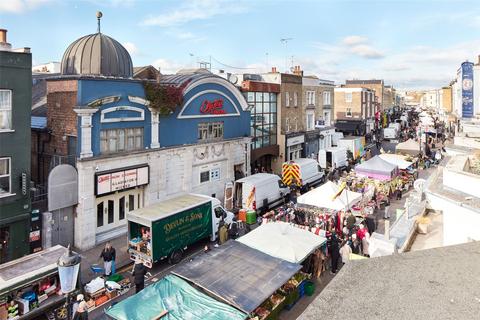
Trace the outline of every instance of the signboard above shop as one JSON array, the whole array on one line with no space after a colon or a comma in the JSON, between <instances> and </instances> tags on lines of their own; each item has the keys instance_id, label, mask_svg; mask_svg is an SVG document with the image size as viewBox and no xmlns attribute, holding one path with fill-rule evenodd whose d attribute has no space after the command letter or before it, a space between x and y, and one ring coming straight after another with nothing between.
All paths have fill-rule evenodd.
<instances>
[{"instance_id":1,"label":"signboard above shop","mask_svg":"<svg viewBox=\"0 0 480 320\"><path fill-rule=\"evenodd\" d=\"M117 191L118 191L148 184L149 182L149 167L146 165L142 166L133 168L125 168L118 170L106 172L99 173L95 175L95 195L102 195Z\"/></svg>"},{"instance_id":2,"label":"signboard above shop","mask_svg":"<svg viewBox=\"0 0 480 320\"><path fill-rule=\"evenodd\" d=\"M178 116L179 119L204 118L219 117L236 116L240 115L239 109L234 98L218 90L205 90L193 96L185 103Z\"/></svg>"}]
</instances>

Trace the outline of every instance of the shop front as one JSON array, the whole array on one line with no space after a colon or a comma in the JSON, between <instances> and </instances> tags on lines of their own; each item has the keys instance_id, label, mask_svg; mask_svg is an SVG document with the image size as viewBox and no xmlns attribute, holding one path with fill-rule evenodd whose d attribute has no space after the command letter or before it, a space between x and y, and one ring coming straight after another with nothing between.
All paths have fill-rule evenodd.
<instances>
[{"instance_id":1,"label":"shop front","mask_svg":"<svg viewBox=\"0 0 480 320\"><path fill-rule=\"evenodd\" d=\"M95 175L95 199L96 221L96 242L98 243L111 238L116 229L121 233L125 231L126 225L126 213L144 206L144 188L149 182L149 165L140 166L117 169L105 172L100 172Z\"/></svg>"},{"instance_id":2,"label":"shop front","mask_svg":"<svg viewBox=\"0 0 480 320\"><path fill-rule=\"evenodd\" d=\"M337 120L335 126L338 131L342 132L347 135L362 136L366 135L366 125L365 120L345 120L341 119L343 120Z\"/></svg>"},{"instance_id":3,"label":"shop front","mask_svg":"<svg viewBox=\"0 0 480 320\"><path fill-rule=\"evenodd\" d=\"M305 155L308 159L309 158L317 159L318 155L319 147L319 131L320 130L316 129L315 130L309 131L305 133Z\"/></svg>"},{"instance_id":4,"label":"shop front","mask_svg":"<svg viewBox=\"0 0 480 320\"><path fill-rule=\"evenodd\" d=\"M296 159L300 158L305 157L305 135L302 133L295 133L293 134L287 134L286 139L286 153L285 157L286 157L285 161L295 160Z\"/></svg>"}]
</instances>

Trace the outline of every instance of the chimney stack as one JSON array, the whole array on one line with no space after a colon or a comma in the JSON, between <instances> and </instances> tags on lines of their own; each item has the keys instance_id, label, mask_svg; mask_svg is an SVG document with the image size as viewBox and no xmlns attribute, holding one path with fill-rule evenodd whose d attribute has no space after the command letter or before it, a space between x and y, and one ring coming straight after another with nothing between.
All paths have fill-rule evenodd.
<instances>
[{"instance_id":1,"label":"chimney stack","mask_svg":"<svg viewBox=\"0 0 480 320\"><path fill-rule=\"evenodd\" d=\"M294 66L294 69L293 74L297 75L298 76L303 76L303 71L301 69L299 65L298 66Z\"/></svg>"},{"instance_id":2,"label":"chimney stack","mask_svg":"<svg viewBox=\"0 0 480 320\"><path fill-rule=\"evenodd\" d=\"M0 29L0 51L11 51L11 44L9 43L7 43L7 30L5 29Z\"/></svg>"},{"instance_id":3,"label":"chimney stack","mask_svg":"<svg viewBox=\"0 0 480 320\"><path fill-rule=\"evenodd\" d=\"M277 71L276 67L272 67L271 72L273 73L277 73Z\"/></svg>"}]
</instances>

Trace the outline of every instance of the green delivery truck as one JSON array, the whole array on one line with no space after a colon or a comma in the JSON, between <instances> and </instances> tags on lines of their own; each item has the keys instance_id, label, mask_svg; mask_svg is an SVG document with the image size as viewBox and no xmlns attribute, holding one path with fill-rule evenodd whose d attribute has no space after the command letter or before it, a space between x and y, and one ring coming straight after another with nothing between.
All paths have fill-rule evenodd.
<instances>
[{"instance_id":1,"label":"green delivery truck","mask_svg":"<svg viewBox=\"0 0 480 320\"><path fill-rule=\"evenodd\" d=\"M217 240L219 224L222 219L227 223L232 223L233 214L225 210L218 199L199 194L183 194L150 206L131 211L127 214L128 226L128 237L129 253L132 260L140 259L146 266L151 268L154 263L163 259L168 259L169 263L175 264L181 260L185 249L190 245L202 239L208 238L212 241Z\"/></svg>"}]
</instances>

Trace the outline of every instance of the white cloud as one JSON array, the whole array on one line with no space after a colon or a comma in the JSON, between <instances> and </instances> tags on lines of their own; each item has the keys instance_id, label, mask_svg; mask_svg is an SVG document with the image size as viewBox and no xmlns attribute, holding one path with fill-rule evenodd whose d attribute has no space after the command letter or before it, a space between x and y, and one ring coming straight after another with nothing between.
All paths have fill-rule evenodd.
<instances>
[{"instance_id":1,"label":"white cloud","mask_svg":"<svg viewBox=\"0 0 480 320\"><path fill-rule=\"evenodd\" d=\"M135 44L131 42L124 42L122 44L129 53L132 56L137 55L139 54L139 50Z\"/></svg>"},{"instance_id":2,"label":"white cloud","mask_svg":"<svg viewBox=\"0 0 480 320\"><path fill-rule=\"evenodd\" d=\"M349 46L354 45L364 44L364 43L368 42L368 38L361 36L355 35L351 35L353 36L348 36L343 39L342 42L344 44Z\"/></svg>"},{"instance_id":3,"label":"white cloud","mask_svg":"<svg viewBox=\"0 0 480 320\"><path fill-rule=\"evenodd\" d=\"M379 59L384 57L384 55L379 51L373 48L372 46L363 44L362 45L358 45L351 47L351 52L359 56L369 59Z\"/></svg>"},{"instance_id":4,"label":"white cloud","mask_svg":"<svg viewBox=\"0 0 480 320\"><path fill-rule=\"evenodd\" d=\"M1 0L0 3L0 12L6 12L19 14L29 10L32 10L42 5L47 4L54 1L50 0Z\"/></svg>"},{"instance_id":5,"label":"white cloud","mask_svg":"<svg viewBox=\"0 0 480 320\"><path fill-rule=\"evenodd\" d=\"M219 15L234 14L241 13L246 11L246 7L240 3L231 1L223 0L218 1L212 0L192 0L184 2L176 9L169 12L154 16L152 15L145 19L141 24L149 26L158 26L165 27L182 25L194 20L206 20Z\"/></svg>"},{"instance_id":6,"label":"white cloud","mask_svg":"<svg viewBox=\"0 0 480 320\"><path fill-rule=\"evenodd\" d=\"M160 58L160 59L155 60L152 64L155 68L160 68L160 72L163 74L173 74L177 73L180 69L188 68L188 65L183 64L178 61Z\"/></svg>"}]
</instances>

